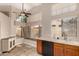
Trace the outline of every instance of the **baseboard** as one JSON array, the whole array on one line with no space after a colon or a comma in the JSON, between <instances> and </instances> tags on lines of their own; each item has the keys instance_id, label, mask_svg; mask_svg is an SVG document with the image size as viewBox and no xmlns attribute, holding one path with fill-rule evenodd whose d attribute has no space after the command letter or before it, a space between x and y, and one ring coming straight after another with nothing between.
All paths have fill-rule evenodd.
<instances>
[{"instance_id":1,"label":"baseboard","mask_svg":"<svg viewBox=\"0 0 79 59\"><path fill-rule=\"evenodd\" d=\"M30 40L25 39L23 43L29 45L33 47L36 47L36 41Z\"/></svg>"}]
</instances>

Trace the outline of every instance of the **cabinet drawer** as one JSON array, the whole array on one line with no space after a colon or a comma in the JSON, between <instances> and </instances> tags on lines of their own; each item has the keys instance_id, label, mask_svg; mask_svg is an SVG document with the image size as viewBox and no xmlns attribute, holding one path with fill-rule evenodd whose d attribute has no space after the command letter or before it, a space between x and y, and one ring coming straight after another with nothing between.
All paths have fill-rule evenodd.
<instances>
[{"instance_id":1,"label":"cabinet drawer","mask_svg":"<svg viewBox=\"0 0 79 59\"><path fill-rule=\"evenodd\" d=\"M13 45L15 45L15 40L13 40Z\"/></svg>"},{"instance_id":2,"label":"cabinet drawer","mask_svg":"<svg viewBox=\"0 0 79 59\"><path fill-rule=\"evenodd\" d=\"M79 47L70 45L65 45L64 48L64 55L67 56L79 56Z\"/></svg>"},{"instance_id":3,"label":"cabinet drawer","mask_svg":"<svg viewBox=\"0 0 79 59\"><path fill-rule=\"evenodd\" d=\"M10 43L10 47L9 48L13 47L12 46L12 41L8 42Z\"/></svg>"}]
</instances>

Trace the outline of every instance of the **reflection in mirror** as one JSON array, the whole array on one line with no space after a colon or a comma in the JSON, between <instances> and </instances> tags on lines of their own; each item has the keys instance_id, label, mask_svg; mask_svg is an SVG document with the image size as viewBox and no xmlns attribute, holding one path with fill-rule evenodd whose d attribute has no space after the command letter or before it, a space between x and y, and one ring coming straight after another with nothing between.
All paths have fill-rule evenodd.
<instances>
[{"instance_id":1,"label":"reflection in mirror","mask_svg":"<svg viewBox=\"0 0 79 59\"><path fill-rule=\"evenodd\" d=\"M54 19L56 20L52 20L52 25L51 23L52 27L51 29L52 33L52 38L55 39L60 40L62 37L61 33L62 35L61 28L62 24L61 23L61 19Z\"/></svg>"},{"instance_id":2,"label":"reflection in mirror","mask_svg":"<svg viewBox=\"0 0 79 59\"><path fill-rule=\"evenodd\" d=\"M41 36L41 26L39 25L37 26L35 26L31 27L31 38L35 39L36 38L38 37L39 39Z\"/></svg>"},{"instance_id":3,"label":"reflection in mirror","mask_svg":"<svg viewBox=\"0 0 79 59\"><path fill-rule=\"evenodd\" d=\"M21 27L17 26L16 29L16 37L21 37Z\"/></svg>"},{"instance_id":4,"label":"reflection in mirror","mask_svg":"<svg viewBox=\"0 0 79 59\"><path fill-rule=\"evenodd\" d=\"M64 39L65 40L67 40L72 41L76 39L77 35L77 17L72 17L74 18L69 17L62 20L63 25L62 28L62 31Z\"/></svg>"}]
</instances>

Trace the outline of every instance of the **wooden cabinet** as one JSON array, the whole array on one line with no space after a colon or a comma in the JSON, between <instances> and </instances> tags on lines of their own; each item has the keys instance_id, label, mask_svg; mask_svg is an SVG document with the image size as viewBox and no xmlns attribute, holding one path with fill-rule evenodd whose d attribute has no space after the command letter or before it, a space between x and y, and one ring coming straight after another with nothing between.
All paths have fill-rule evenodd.
<instances>
[{"instance_id":1,"label":"wooden cabinet","mask_svg":"<svg viewBox=\"0 0 79 59\"><path fill-rule=\"evenodd\" d=\"M52 46L52 51L50 47L49 47L53 55L54 53L54 56L79 56L79 46L67 45L68 44L55 43L51 42L53 43ZM41 40L37 40L37 52L41 54L43 54L43 52L44 52L46 48L44 48L43 41Z\"/></svg>"},{"instance_id":2,"label":"wooden cabinet","mask_svg":"<svg viewBox=\"0 0 79 59\"><path fill-rule=\"evenodd\" d=\"M54 51L53 47L53 45L54 47L53 42L46 41L42 40L37 40L37 52L45 56L52 56L54 53L53 49Z\"/></svg>"},{"instance_id":3,"label":"wooden cabinet","mask_svg":"<svg viewBox=\"0 0 79 59\"><path fill-rule=\"evenodd\" d=\"M40 54L42 54L42 40L37 40L37 52Z\"/></svg>"},{"instance_id":4,"label":"wooden cabinet","mask_svg":"<svg viewBox=\"0 0 79 59\"><path fill-rule=\"evenodd\" d=\"M44 56L53 56L54 54L53 55L54 52L53 45L54 47L53 42L45 41L43 41L42 44L43 45L42 48L43 48L42 51Z\"/></svg>"},{"instance_id":5,"label":"wooden cabinet","mask_svg":"<svg viewBox=\"0 0 79 59\"><path fill-rule=\"evenodd\" d=\"M66 45L64 47L64 55L67 56L79 56L79 47L76 46Z\"/></svg>"},{"instance_id":6,"label":"wooden cabinet","mask_svg":"<svg viewBox=\"0 0 79 59\"><path fill-rule=\"evenodd\" d=\"M64 55L63 50L64 52L63 45L64 44L55 43L54 44L54 56L63 56Z\"/></svg>"},{"instance_id":7,"label":"wooden cabinet","mask_svg":"<svg viewBox=\"0 0 79 59\"><path fill-rule=\"evenodd\" d=\"M66 44L54 43L54 55L57 56L79 56L79 47L77 46L68 45Z\"/></svg>"}]
</instances>

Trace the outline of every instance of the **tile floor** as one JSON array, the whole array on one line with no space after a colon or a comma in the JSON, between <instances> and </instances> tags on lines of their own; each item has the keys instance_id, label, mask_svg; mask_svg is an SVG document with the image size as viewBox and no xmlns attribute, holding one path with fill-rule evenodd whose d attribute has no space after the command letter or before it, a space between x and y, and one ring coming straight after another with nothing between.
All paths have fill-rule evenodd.
<instances>
[{"instance_id":1,"label":"tile floor","mask_svg":"<svg viewBox=\"0 0 79 59\"><path fill-rule=\"evenodd\" d=\"M25 44L22 44L18 45L12 50L8 53L2 53L0 56L41 56L41 55L37 53L35 48L31 46Z\"/></svg>"}]
</instances>

